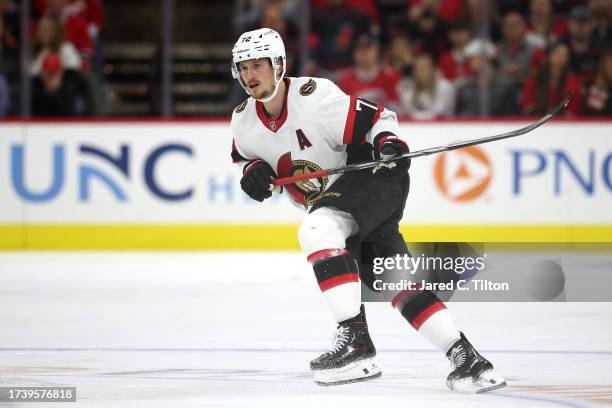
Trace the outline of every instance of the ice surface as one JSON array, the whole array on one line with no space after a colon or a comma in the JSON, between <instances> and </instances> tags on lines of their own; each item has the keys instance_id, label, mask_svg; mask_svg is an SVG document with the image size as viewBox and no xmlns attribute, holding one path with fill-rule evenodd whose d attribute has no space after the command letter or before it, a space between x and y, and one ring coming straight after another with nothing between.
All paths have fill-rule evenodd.
<instances>
[{"instance_id":1,"label":"ice surface","mask_svg":"<svg viewBox=\"0 0 612 408\"><path fill-rule=\"evenodd\" d=\"M367 304L371 335L379 351L378 360L384 375L375 381L328 388L316 386L308 369L308 361L330 346L334 325L309 266L299 253L173 252L112 253L0 252L0 385L33 386L67 385L77 387L77 406L90 407L257 407L343 406L348 407L398 406L425 407L576 407L612 405L612 303L449 303L457 325L509 381L509 388L483 395L457 395L447 390L444 381L449 369L448 361L410 328L396 311L386 304ZM68 403L53 406L76 406Z\"/></svg>"}]
</instances>

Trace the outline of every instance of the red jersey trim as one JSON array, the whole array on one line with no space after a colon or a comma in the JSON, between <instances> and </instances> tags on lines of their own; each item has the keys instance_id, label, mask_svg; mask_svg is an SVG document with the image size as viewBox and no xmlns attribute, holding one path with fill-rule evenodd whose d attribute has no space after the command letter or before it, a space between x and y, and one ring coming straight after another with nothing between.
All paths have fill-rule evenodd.
<instances>
[{"instance_id":1,"label":"red jersey trim","mask_svg":"<svg viewBox=\"0 0 612 408\"><path fill-rule=\"evenodd\" d=\"M355 118L355 109L356 99L354 96L350 96L350 100L349 109L343 135L343 144L347 145L351 143L353 133Z\"/></svg>"}]
</instances>

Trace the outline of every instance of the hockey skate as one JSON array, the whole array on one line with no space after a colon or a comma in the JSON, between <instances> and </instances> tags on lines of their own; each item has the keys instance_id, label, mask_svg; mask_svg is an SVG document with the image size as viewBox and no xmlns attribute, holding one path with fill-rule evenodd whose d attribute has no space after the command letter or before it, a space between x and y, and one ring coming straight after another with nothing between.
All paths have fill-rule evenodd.
<instances>
[{"instance_id":1,"label":"hockey skate","mask_svg":"<svg viewBox=\"0 0 612 408\"><path fill-rule=\"evenodd\" d=\"M447 353L447 357L450 360L453 371L447 376L447 385L451 390L463 393L481 393L505 387L506 383L505 379L496 373L492 364L478 353L465 337L463 333L460 333L461 337L450 349Z\"/></svg>"},{"instance_id":2,"label":"hockey skate","mask_svg":"<svg viewBox=\"0 0 612 408\"><path fill-rule=\"evenodd\" d=\"M316 384L325 386L345 384L354 382L370 380L381 376L381 370L375 363L374 358L377 353L369 335L363 305L360 314L353 318L340 323L334 336L334 345L332 349L311 361L310 366L314 374L314 379Z\"/></svg>"}]
</instances>

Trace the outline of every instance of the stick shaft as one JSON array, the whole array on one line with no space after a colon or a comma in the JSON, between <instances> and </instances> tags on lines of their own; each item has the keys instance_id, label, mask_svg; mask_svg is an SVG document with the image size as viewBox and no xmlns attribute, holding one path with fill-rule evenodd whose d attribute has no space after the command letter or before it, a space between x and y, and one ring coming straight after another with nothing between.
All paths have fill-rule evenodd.
<instances>
[{"instance_id":1,"label":"stick shaft","mask_svg":"<svg viewBox=\"0 0 612 408\"><path fill-rule=\"evenodd\" d=\"M393 159L393 160L410 159L472 146L519 136L528 133L544 124L568 105L573 94L571 91L554 110L537 121L525 127L509 132L503 134L485 137L468 141L459 142L447 145L429 148L409 153L404 154ZM342 166L336 168L324 170L287 177L282 178L278 178L273 181L273 186L280 186L305 180L327 176L351 171L355 171L375 167L385 161L379 160L375 160L366 162Z\"/></svg>"}]
</instances>

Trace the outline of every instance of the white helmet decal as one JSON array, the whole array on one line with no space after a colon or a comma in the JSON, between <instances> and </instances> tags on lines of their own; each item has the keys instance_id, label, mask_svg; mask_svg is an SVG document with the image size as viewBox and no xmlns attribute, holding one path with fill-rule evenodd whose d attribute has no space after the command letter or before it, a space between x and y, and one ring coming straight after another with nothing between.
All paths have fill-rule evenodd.
<instances>
[{"instance_id":1,"label":"white helmet decal","mask_svg":"<svg viewBox=\"0 0 612 408\"><path fill-rule=\"evenodd\" d=\"M262 28L257 30L246 32L241 35L235 44L232 50L232 74L233 78L237 79L245 91L252 96L248 88L241 77L238 66L239 62L255 59L269 58L273 69L275 73L282 67L280 78L275 78L275 88L273 93L266 98L258 99L262 102L267 102L274 98L278 90L279 84L282 80L286 71L286 57L284 44L279 34L274 30L267 28Z\"/></svg>"}]
</instances>

